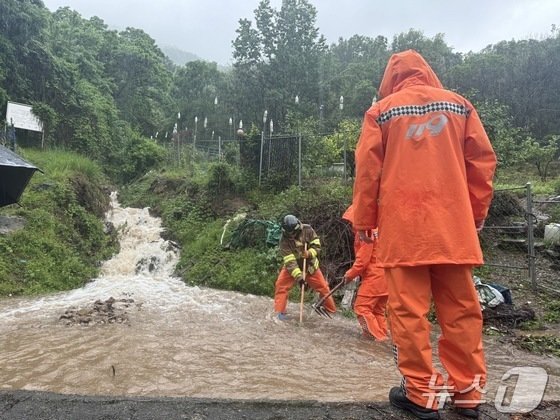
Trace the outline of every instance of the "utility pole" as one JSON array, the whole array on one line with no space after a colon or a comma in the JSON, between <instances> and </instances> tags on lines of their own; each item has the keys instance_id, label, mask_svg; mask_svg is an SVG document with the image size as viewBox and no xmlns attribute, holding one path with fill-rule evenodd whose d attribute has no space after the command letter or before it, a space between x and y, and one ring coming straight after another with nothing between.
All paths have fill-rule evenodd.
<instances>
[{"instance_id":1,"label":"utility pole","mask_svg":"<svg viewBox=\"0 0 560 420\"><path fill-rule=\"evenodd\" d=\"M343 171L344 183L348 182L347 181L347 136L343 133L344 137L343 156L344 164ZM340 95L339 102L339 107L341 119L342 121L342 114L344 106L344 97Z\"/></svg>"},{"instance_id":2,"label":"utility pole","mask_svg":"<svg viewBox=\"0 0 560 420\"><path fill-rule=\"evenodd\" d=\"M302 183L302 142L300 129L299 116L299 109L297 109L296 114L297 123L296 121L297 128L298 144L298 185L301 189ZM299 97L297 94L295 97L295 102L296 108L298 108L299 102Z\"/></svg>"},{"instance_id":3,"label":"utility pole","mask_svg":"<svg viewBox=\"0 0 560 420\"><path fill-rule=\"evenodd\" d=\"M177 129L177 148L178 164L179 168L181 165L181 154L180 135L180 121L181 115L179 111L177 114L177 125L176 123Z\"/></svg>"},{"instance_id":4,"label":"utility pole","mask_svg":"<svg viewBox=\"0 0 560 420\"><path fill-rule=\"evenodd\" d=\"M269 125L269 135L268 160L267 175L271 174L270 173L271 161L272 139L273 132L274 130L273 125L273 121L271 118Z\"/></svg>"},{"instance_id":5,"label":"utility pole","mask_svg":"<svg viewBox=\"0 0 560 420\"><path fill-rule=\"evenodd\" d=\"M193 141L193 157L195 156L196 148L197 132L197 128L198 118L196 115L194 119L195 125Z\"/></svg>"},{"instance_id":6,"label":"utility pole","mask_svg":"<svg viewBox=\"0 0 560 420\"><path fill-rule=\"evenodd\" d=\"M267 114L267 110L265 110L263 116L263 123L261 135L260 155L259 168L259 174L258 183L259 187L261 186L262 172L263 151L264 145L264 136L266 128Z\"/></svg>"}]
</instances>

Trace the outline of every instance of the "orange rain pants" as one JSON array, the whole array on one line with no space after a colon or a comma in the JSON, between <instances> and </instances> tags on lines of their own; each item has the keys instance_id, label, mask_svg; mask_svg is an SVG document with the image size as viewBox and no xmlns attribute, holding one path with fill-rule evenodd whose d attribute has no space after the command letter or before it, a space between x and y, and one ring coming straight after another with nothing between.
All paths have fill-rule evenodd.
<instances>
[{"instance_id":1,"label":"orange rain pants","mask_svg":"<svg viewBox=\"0 0 560 420\"><path fill-rule=\"evenodd\" d=\"M383 296L366 296L360 294L361 285L354 304L354 311L361 326L363 331L363 335L367 337L372 336L377 340L382 341L388 339L387 332L387 324L385 316L386 303L388 298L387 295Z\"/></svg>"},{"instance_id":2,"label":"orange rain pants","mask_svg":"<svg viewBox=\"0 0 560 420\"><path fill-rule=\"evenodd\" d=\"M387 297L387 285L384 273L384 269L376 266L376 255L377 239L372 243L368 243L361 240L359 234L355 231L354 242L355 260L353 264L344 276L347 279L351 279L361 275L362 280L357 292L357 296L353 308L362 329L364 337L371 337L381 341L387 339L387 324L385 316ZM354 218L354 210L353 205L349 205L342 218L353 224Z\"/></svg>"},{"instance_id":3,"label":"orange rain pants","mask_svg":"<svg viewBox=\"0 0 560 420\"><path fill-rule=\"evenodd\" d=\"M404 388L407 398L421 406L436 409L438 403L437 398L447 391L455 405L470 408L481 403L481 390L486 384L486 368L482 344L482 313L477 294L472 279L472 265L436 265L388 268L385 272L389 292L388 309L389 321L397 366L403 376ZM432 348L430 342L430 323L427 318L432 295L441 332L438 345L439 349L439 358L448 375L447 384L432 363Z\"/></svg>"},{"instance_id":4,"label":"orange rain pants","mask_svg":"<svg viewBox=\"0 0 560 420\"><path fill-rule=\"evenodd\" d=\"M288 301L288 295L290 290L296 283L295 279L292 276L283 266L275 283L274 309L276 313L280 312L285 313ZM327 295L330 291L329 287L320 269L318 269L312 274L307 274L305 279L308 285L314 290L318 292L321 297ZM336 306L332 296L325 301L324 306L327 311L331 313L336 312Z\"/></svg>"},{"instance_id":5,"label":"orange rain pants","mask_svg":"<svg viewBox=\"0 0 560 420\"><path fill-rule=\"evenodd\" d=\"M387 324L385 315L387 299L387 285L383 268L376 266L376 259L375 248L376 242L369 244L359 240L359 236L356 233L355 240L355 254L356 258L354 264L345 274L345 278L351 278L359 274L362 276L362 281L358 289L355 303L353 309L362 328L363 336L368 337L372 337L377 340L382 341L387 339Z\"/></svg>"}]
</instances>

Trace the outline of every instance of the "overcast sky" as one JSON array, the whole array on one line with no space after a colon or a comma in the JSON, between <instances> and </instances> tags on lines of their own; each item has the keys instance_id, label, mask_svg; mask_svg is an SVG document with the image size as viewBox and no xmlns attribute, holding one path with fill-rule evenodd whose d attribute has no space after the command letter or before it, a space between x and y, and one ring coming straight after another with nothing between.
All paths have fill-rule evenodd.
<instances>
[{"instance_id":1,"label":"overcast sky","mask_svg":"<svg viewBox=\"0 0 560 420\"><path fill-rule=\"evenodd\" d=\"M478 51L486 46L503 40L535 38L539 39L550 33L552 24L560 25L560 0L475 0L465 1L443 0L402 0L398 1L362 0L309 0L317 9L317 25L329 44L337 42L339 37L348 38L355 34L373 37L384 35L390 40L395 35L413 28L421 31L430 38L439 33L444 33L446 42L458 52ZM232 63L232 42L235 38L239 19L244 18L252 19L260 0L42 0L52 12L59 7L67 6L77 11L84 17L99 16L110 28L122 30L128 26L143 29L160 45L170 45L194 54L203 59L227 65ZM282 0L271 0L272 7L279 10Z\"/></svg>"}]
</instances>

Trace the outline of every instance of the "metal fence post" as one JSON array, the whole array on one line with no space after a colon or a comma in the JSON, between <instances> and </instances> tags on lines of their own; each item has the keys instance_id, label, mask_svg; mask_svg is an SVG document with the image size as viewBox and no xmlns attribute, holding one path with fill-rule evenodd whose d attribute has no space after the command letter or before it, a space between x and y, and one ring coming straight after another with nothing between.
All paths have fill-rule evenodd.
<instances>
[{"instance_id":1,"label":"metal fence post","mask_svg":"<svg viewBox=\"0 0 560 420\"><path fill-rule=\"evenodd\" d=\"M527 234L528 265L529 275L534 291L537 291L536 268L536 259L534 241L533 213L532 187L530 181L526 185L526 206Z\"/></svg>"},{"instance_id":2,"label":"metal fence post","mask_svg":"<svg viewBox=\"0 0 560 420\"><path fill-rule=\"evenodd\" d=\"M302 183L302 142L301 133L298 133L298 185L301 189Z\"/></svg>"},{"instance_id":3,"label":"metal fence post","mask_svg":"<svg viewBox=\"0 0 560 420\"><path fill-rule=\"evenodd\" d=\"M344 141L344 145L343 156L344 163L343 174L344 182L346 185L347 179L347 138L345 135Z\"/></svg>"},{"instance_id":4,"label":"metal fence post","mask_svg":"<svg viewBox=\"0 0 560 420\"><path fill-rule=\"evenodd\" d=\"M263 114L263 126L261 134L260 154L259 165L259 172L258 183L259 187L261 186L262 170L263 159L264 143L264 137L266 128L266 124L268 112L266 109Z\"/></svg>"},{"instance_id":5,"label":"metal fence post","mask_svg":"<svg viewBox=\"0 0 560 420\"><path fill-rule=\"evenodd\" d=\"M259 166L259 172L258 183L259 187L261 186L262 170L263 153L264 145L264 127L263 130L261 133L260 153Z\"/></svg>"}]
</instances>

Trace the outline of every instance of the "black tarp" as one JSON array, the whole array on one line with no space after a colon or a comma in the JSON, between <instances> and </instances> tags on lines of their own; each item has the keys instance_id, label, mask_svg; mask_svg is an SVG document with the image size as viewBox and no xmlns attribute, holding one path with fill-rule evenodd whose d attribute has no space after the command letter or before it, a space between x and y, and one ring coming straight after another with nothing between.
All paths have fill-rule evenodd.
<instances>
[{"instance_id":1,"label":"black tarp","mask_svg":"<svg viewBox=\"0 0 560 420\"><path fill-rule=\"evenodd\" d=\"M34 173L38 168L32 165L15 153L4 146L0 145L0 207L19 202L20 197Z\"/></svg>"}]
</instances>

